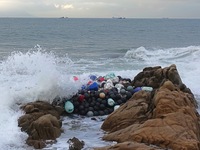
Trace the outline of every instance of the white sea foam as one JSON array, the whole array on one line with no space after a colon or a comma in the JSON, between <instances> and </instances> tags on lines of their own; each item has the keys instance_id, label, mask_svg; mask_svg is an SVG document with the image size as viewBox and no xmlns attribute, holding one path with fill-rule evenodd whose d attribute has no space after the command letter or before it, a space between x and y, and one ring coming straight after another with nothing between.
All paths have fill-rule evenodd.
<instances>
[{"instance_id":1,"label":"white sea foam","mask_svg":"<svg viewBox=\"0 0 200 150\"><path fill-rule=\"evenodd\" d=\"M51 101L56 95L63 96L70 96L77 92L81 85L87 83L90 74L101 75L103 76L108 73L112 72L123 77L133 79L135 75L141 71L144 67L161 65L163 68L172 64L176 64L181 77L183 81L192 91L198 99L200 96L200 82L199 78L200 70L199 66L200 62L199 58L200 56L200 46L190 46L190 47L163 49L149 49L142 47L130 50L121 58L92 60L83 60L73 61L66 55L59 57L51 52L46 52L40 49L35 51L31 51L26 53L17 52L13 53L6 59L0 63L0 84L1 82L0 93L1 102L0 109L0 135L1 133L0 142L0 147L6 149L28 149L25 144L26 134L20 131L20 128L17 127L17 120L22 114L17 104L30 102L39 99ZM60 149L67 147L66 138L72 138L73 136L77 136L82 140L86 141L86 147L97 146L101 143L99 146L104 144L100 138L103 132L99 129L102 122L101 121L97 122L82 118L79 130L68 131L72 125L72 118L69 123L64 120L64 123L69 125L64 126L67 136L64 133L59 139L57 144L53 145L53 147ZM83 132L82 127L87 132L90 130L96 131L92 133L87 133L86 137L82 136ZM79 79L77 82L72 79L75 74ZM84 122L88 122L92 127L87 126Z\"/></svg>"},{"instance_id":2,"label":"white sea foam","mask_svg":"<svg viewBox=\"0 0 200 150\"><path fill-rule=\"evenodd\" d=\"M22 104L27 102L34 101L38 99L47 100L51 100L57 95L66 95L66 93L72 93L76 91L79 85L73 84L74 80L69 80L71 76L67 74L69 68L70 71L70 65L67 56L65 62L61 62L62 58L58 59L51 53L48 53L40 51L23 53L20 52L14 53L10 56L5 61L1 62L0 67L0 84L1 82L0 93L1 102L0 109L0 121L1 119L0 128L0 135L1 133L0 142L0 147L11 147L11 149L15 149L12 147L23 147L27 135L21 132L17 122L18 118L23 114L19 110L17 104L22 103ZM66 72L66 74L62 74L61 72ZM66 68L62 67L65 66Z\"/></svg>"},{"instance_id":3,"label":"white sea foam","mask_svg":"<svg viewBox=\"0 0 200 150\"><path fill-rule=\"evenodd\" d=\"M181 78L186 85L186 86L190 88L200 102L199 96L200 94L200 82L199 78L200 70L199 63L200 65L200 46L189 46L187 47L176 48L160 49L147 49L144 47L140 47L136 49L132 49L128 51L127 52L124 57L125 58L129 60L131 63L130 59L131 60L145 64L147 66L155 66L159 65L163 67L166 67L172 64L176 64L178 70L181 77Z\"/></svg>"}]
</instances>

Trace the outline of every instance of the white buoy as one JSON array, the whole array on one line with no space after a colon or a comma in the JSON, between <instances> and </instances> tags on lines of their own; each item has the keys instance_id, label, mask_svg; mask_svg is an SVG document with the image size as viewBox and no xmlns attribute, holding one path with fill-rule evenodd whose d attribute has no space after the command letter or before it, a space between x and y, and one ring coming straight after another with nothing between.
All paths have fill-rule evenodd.
<instances>
[{"instance_id":1,"label":"white buoy","mask_svg":"<svg viewBox=\"0 0 200 150\"><path fill-rule=\"evenodd\" d=\"M151 92L152 90L153 92L153 88L152 87L144 86L140 88L142 89L142 90Z\"/></svg>"},{"instance_id":2,"label":"white buoy","mask_svg":"<svg viewBox=\"0 0 200 150\"><path fill-rule=\"evenodd\" d=\"M94 116L94 113L92 111L88 111L87 114L88 117L90 117Z\"/></svg>"},{"instance_id":3,"label":"white buoy","mask_svg":"<svg viewBox=\"0 0 200 150\"><path fill-rule=\"evenodd\" d=\"M121 105L118 105L114 106L114 111L118 109L120 106Z\"/></svg>"},{"instance_id":4,"label":"white buoy","mask_svg":"<svg viewBox=\"0 0 200 150\"><path fill-rule=\"evenodd\" d=\"M110 97L107 101L109 106L114 106L115 105L115 101L111 98Z\"/></svg>"}]
</instances>

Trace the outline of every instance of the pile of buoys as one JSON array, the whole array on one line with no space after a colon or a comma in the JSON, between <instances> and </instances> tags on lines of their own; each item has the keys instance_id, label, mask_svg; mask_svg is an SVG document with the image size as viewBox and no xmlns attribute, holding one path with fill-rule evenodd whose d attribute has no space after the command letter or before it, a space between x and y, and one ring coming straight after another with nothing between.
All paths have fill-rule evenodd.
<instances>
[{"instance_id":1,"label":"pile of buoys","mask_svg":"<svg viewBox=\"0 0 200 150\"><path fill-rule=\"evenodd\" d=\"M114 73L110 73L103 77L102 76L98 77L94 75L91 75L89 80L87 84L82 86L82 88L74 95L69 99L65 100L65 104L64 107L66 112L70 114L71 113L87 116L91 117L94 116L98 116L107 115L111 113L118 108L124 103L131 98L134 93L139 91L141 90L150 91L150 92L154 89L151 87L137 87L131 86L131 80L129 79L125 79L119 76L115 76L115 74ZM74 80L78 80L77 76Z\"/></svg>"}]
</instances>

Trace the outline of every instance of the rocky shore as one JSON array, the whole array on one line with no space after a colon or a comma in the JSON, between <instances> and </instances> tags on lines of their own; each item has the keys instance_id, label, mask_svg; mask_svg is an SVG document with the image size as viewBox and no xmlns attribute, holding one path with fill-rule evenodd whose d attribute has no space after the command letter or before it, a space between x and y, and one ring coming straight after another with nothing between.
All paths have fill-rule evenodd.
<instances>
[{"instance_id":1,"label":"rocky shore","mask_svg":"<svg viewBox=\"0 0 200 150\"><path fill-rule=\"evenodd\" d=\"M139 150L143 149L147 150L168 149L178 150L182 149L187 150L200 150L200 128L199 115L197 111L197 103L191 90L182 82L176 67L174 64L168 67L162 68L160 66L144 68L142 72L138 73L132 80L125 80L119 79L116 83L112 85L111 82L105 86L108 80L103 79L99 82L105 81L102 88L102 84L98 84L98 88L92 85L92 87L97 89L91 89L85 88L80 91L70 99L57 99L51 104L40 101L29 103L21 107L24 110L25 114L19 118L18 123L22 130L28 134L27 144L37 149L40 148L44 148L47 142L56 142L56 138L60 136L62 132L62 123L60 119L61 116L71 113L88 116L108 115L101 127L106 133L103 138L103 140L110 141L117 141L116 145L98 148L93 148L96 150ZM124 86L115 87L118 83ZM109 103L108 99L112 98L112 103ZM113 108L117 106L115 110Z\"/></svg>"}]
</instances>

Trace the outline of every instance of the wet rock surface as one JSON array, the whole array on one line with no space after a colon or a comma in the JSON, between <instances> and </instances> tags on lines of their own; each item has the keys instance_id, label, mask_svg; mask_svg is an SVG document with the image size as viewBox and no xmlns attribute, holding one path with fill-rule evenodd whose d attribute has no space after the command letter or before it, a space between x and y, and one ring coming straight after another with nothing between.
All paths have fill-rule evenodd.
<instances>
[{"instance_id":1,"label":"wet rock surface","mask_svg":"<svg viewBox=\"0 0 200 150\"><path fill-rule=\"evenodd\" d=\"M102 125L103 130L107 131L107 134L103 138L104 140L113 141L117 141L121 145L126 146L122 148L117 145L111 147L107 147L103 149L116 149L113 147L117 146L119 149L129 149L129 146L125 144L128 141L143 143L147 145L155 145L161 148L166 149L180 150L181 149L196 150L200 150L200 128L199 115L196 109L197 107L197 103L193 95L189 89L182 83L174 65L168 68L161 69L160 67L152 68L154 71L159 70L159 72L167 72L168 69L168 76L167 76L152 86L156 89L152 92L140 91L134 94L132 98L110 115L106 119ZM143 76L144 79L140 78L136 75L137 81L132 82L141 85L139 82L140 81L144 82L143 85L149 85L152 79L148 80L147 78ZM175 71L175 75L169 72L171 71ZM150 77L148 67L148 76ZM142 73L138 73L141 75Z\"/></svg>"},{"instance_id":2,"label":"wet rock surface","mask_svg":"<svg viewBox=\"0 0 200 150\"><path fill-rule=\"evenodd\" d=\"M69 150L81 150L84 146L85 142L84 144L84 141L80 141L78 138L74 137L73 138L68 140L67 143L69 143Z\"/></svg>"},{"instance_id":3,"label":"wet rock surface","mask_svg":"<svg viewBox=\"0 0 200 150\"><path fill-rule=\"evenodd\" d=\"M18 120L18 126L21 127L21 130L27 132L27 133L29 136L26 142L27 142L28 145L32 146L37 149L42 148L44 148L46 145L46 140L54 140L60 136L62 129L61 131L62 122L58 119L60 119L60 113L50 104L46 102L38 101L30 103L29 103L21 107L25 112L25 115L21 116Z\"/></svg>"},{"instance_id":4,"label":"wet rock surface","mask_svg":"<svg viewBox=\"0 0 200 150\"><path fill-rule=\"evenodd\" d=\"M130 142L126 142L115 144L117 145L109 146L100 148L96 148L93 150L164 150L162 149L152 145L147 145L142 143L132 142L128 141Z\"/></svg>"},{"instance_id":5,"label":"wet rock surface","mask_svg":"<svg viewBox=\"0 0 200 150\"><path fill-rule=\"evenodd\" d=\"M196 150L200 149L200 124L199 115L196 109L197 107L197 103L190 89L182 82L175 65L168 66L170 67L161 68L160 66L144 68L132 81L113 74L109 74L103 77L90 76L89 82L80 89L77 93L70 97L56 97L52 104L45 102L38 101L31 103L29 103L21 107L25 111L25 115L19 118L18 123L22 130L28 133L27 144L33 146L36 148L44 148L46 144L46 140L54 140L59 137L62 131L60 117L71 114L76 114L90 117L95 116L108 115L101 127L106 133L102 140L119 142L118 144L97 149L107 150L152 149L170 149L177 150L181 149ZM69 142L77 144L71 144L71 149L76 148L80 149L83 148L82 142L72 138ZM75 81L80 80L76 76ZM79 147L72 147L75 145Z\"/></svg>"}]
</instances>

